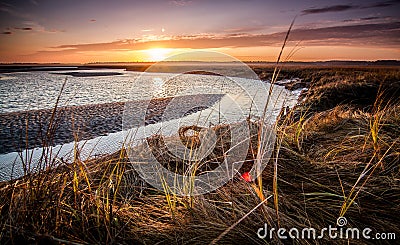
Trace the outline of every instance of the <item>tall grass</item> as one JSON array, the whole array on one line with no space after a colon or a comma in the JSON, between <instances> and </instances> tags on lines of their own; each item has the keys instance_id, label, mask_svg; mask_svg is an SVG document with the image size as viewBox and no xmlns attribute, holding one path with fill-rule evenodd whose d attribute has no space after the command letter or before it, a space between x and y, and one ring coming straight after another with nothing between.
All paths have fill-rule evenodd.
<instances>
[{"instance_id":1,"label":"tall grass","mask_svg":"<svg viewBox=\"0 0 400 245\"><path fill-rule=\"evenodd\" d=\"M91 243L154 243L158 242L183 244L190 243L249 243L258 244L283 242L275 236L272 240L258 239L256 232L265 222L270 227L308 227L321 228L335 224L337 216L343 215L348 219L350 226L371 227L381 232L399 232L397 216L400 193L399 176L400 143L399 139L400 107L397 103L387 104L377 101L375 110L363 110L350 104L337 106L332 109L316 112L306 101L307 109L299 107L280 120L277 126L280 136L278 143L279 155L275 154L261 175L263 192L259 192L259 182L248 183L239 176L214 192L205 195L192 197L181 197L153 189L141 180L134 170L124 150L109 156L82 161L79 156L80 146L76 146L76 156L73 162L54 168L46 168L39 174L31 174L17 180L0 183L1 238L2 244L34 241L39 242L51 241L68 244ZM253 152L257 152L257 136L252 140ZM333 241L325 239L314 243L326 244ZM294 243L307 244L308 240L295 240ZM247 161L256 161L249 153ZM277 195L278 202L268 202ZM378 100L384 101L383 96L378 96ZM212 129L217 130L221 125Z\"/></svg>"}]
</instances>

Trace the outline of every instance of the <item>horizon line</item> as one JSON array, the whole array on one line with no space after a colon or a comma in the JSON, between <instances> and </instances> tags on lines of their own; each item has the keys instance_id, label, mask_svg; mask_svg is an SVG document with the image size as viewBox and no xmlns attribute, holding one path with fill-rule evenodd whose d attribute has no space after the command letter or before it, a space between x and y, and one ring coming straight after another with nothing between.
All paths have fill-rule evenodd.
<instances>
[{"instance_id":1,"label":"horizon line","mask_svg":"<svg viewBox=\"0 0 400 245\"><path fill-rule=\"evenodd\" d=\"M164 63L190 63L188 62L195 63L241 63L269 63L276 64L276 61L265 61L261 60L247 61L202 61L190 60L174 61L168 60L164 61L107 61L106 62L100 61L80 63L81 62L0 62L0 65L49 65L53 64L62 65L84 65L107 64L151 64L163 62ZM305 61L281 61L278 63L323 63L336 62L351 63L358 62L367 63L390 62L400 63L400 60L388 59L379 59L375 60L327 60Z\"/></svg>"}]
</instances>

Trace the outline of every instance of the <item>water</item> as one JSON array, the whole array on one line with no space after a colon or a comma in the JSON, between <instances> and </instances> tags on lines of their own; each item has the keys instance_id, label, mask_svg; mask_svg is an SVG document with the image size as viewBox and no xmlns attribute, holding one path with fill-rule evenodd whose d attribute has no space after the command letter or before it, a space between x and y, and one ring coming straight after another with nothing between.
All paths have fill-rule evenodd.
<instances>
[{"instance_id":1,"label":"water","mask_svg":"<svg viewBox=\"0 0 400 245\"><path fill-rule=\"evenodd\" d=\"M267 100L269 84L258 80L243 78L185 74L130 72L118 69L109 69L105 70L79 70L79 72L119 72L123 75L106 76L76 77L63 75L60 71L55 72L41 71L0 74L0 113L53 108L62 86L63 82L67 79L66 85L62 94L59 105L64 106L94 104L113 102L123 102L163 97L203 93L214 94L224 94L221 100L210 108L188 115L181 115L181 118L146 126L142 125L131 125L136 132L135 138L139 139L144 138L152 134L161 132L165 135L171 135L176 134L179 126L197 124L203 126L215 125L219 123L231 123L241 121L251 114L253 118L260 117ZM36 148L19 153L14 152L0 155L0 180L15 178L23 175L21 162L26 161L26 156L32 157L33 167L38 161L44 149ZM114 152L121 148L127 131L133 130L125 127L125 131L110 134L85 141L85 145L80 154L83 160L96 155L101 155ZM298 93L285 90L284 87L276 86L273 91L268 112L272 123L283 106L292 106L297 102ZM57 158L61 158L65 161L70 161L73 156L74 142L62 145L55 146L52 152L58 152ZM174 106L183 107L185 103L173 100L166 113L175 113ZM192 108L184 108L188 111Z\"/></svg>"},{"instance_id":2,"label":"water","mask_svg":"<svg viewBox=\"0 0 400 245\"><path fill-rule=\"evenodd\" d=\"M125 101L132 99L140 98L141 93L146 93L150 91L142 88L138 88L135 98L129 98L130 94L130 89L132 82L140 73L136 72L126 72L122 70L113 69L109 72L119 72L124 74L116 76L80 77L76 77L63 75L62 72L34 71L36 72L20 72L1 75L0 84L0 113L29 110L46 109L54 107L56 99L60 92L63 83L67 78L67 82L60 101L60 106L74 105L99 104L109 102ZM82 72L96 72L96 70L79 70ZM105 70L97 70L99 72Z\"/></svg>"}]
</instances>

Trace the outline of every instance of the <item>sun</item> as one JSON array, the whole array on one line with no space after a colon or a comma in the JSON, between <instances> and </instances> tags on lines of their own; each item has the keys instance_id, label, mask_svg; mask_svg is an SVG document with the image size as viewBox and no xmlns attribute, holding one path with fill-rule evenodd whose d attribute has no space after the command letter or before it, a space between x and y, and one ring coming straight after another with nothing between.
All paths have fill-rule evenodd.
<instances>
[{"instance_id":1,"label":"sun","mask_svg":"<svg viewBox=\"0 0 400 245\"><path fill-rule=\"evenodd\" d=\"M146 50L146 51L149 57L150 61L160 61L165 59L170 52L170 50L169 49L161 48L154 48Z\"/></svg>"}]
</instances>

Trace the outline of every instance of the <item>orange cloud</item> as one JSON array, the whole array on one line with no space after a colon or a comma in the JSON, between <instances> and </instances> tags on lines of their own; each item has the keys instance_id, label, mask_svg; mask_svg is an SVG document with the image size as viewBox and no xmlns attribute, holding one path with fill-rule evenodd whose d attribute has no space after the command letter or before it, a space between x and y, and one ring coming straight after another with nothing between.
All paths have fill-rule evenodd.
<instances>
[{"instance_id":1,"label":"orange cloud","mask_svg":"<svg viewBox=\"0 0 400 245\"><path fill-rule=\"evenodd\" d=\"M39 51L49 53L58 53L62 54L91 51L139 50L142 50L156 47L169 48L182 48L201 49L212 48L235 47L277 46L281 45L285 34L284 32L269 34L242 34L238 33L223 35L212 35L208 34L198 35L164 37L160 40L129 39L103 43L80 44L64 45L58 46L46 51ZM297 29L292 31L289 40L294 43L301 42L302 45L311 46L331 46L335 45L348 46L357 46L364 45L369 46L398 47L400 35L398 31L400 27L400 22L395 22L388 24L370 24L341 26L311 29Z\"/></svg>"}]
</instances>

